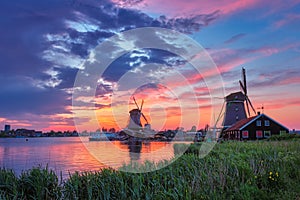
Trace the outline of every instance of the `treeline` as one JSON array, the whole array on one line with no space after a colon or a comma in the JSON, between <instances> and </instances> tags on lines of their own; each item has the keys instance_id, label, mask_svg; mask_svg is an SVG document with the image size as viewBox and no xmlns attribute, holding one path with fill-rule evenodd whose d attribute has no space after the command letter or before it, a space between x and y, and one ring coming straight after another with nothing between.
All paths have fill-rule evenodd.
<instances>
[{"instance_id":1,"label":"treeline","mask_svg":"<svg viewBox=\"0 0 300 200\"><path fill-rule=\"evenodd\" d=\"M75 131L54 131L52 130L48 132L37 131L33 130L23 129L16 129L18 130L2 131L0 133L0 138L6 138L25 137L66 137L79 136L78 132L74 130Z\"/></svg>"}]
</instances>

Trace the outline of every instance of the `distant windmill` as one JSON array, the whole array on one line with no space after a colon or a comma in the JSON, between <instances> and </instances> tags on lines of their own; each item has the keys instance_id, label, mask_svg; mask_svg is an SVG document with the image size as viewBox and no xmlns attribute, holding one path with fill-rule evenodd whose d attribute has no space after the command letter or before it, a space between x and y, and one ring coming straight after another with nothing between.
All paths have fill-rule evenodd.
<instances>
[{"instance_id":1,"label":"distant windmill","mask_svg":"<svg viewBox=\"0 0 300 200\"><path fill-rule=\"evenodd\" d=\"M147 119L142 112L143 104L144 104L144 100L143 99L141 105L140 109L139 107L134 96L133 95L133 99L135 104L137 108L136 109L132 109L129 113L130 113L130 117L128 127L130 129L140 129L142 128L141 119L140 121L141 116L143 117L146 122L145 126L150 126L150 124L149 124Z\"/></svg>"},{"instance_id":2,"label":"distant windmill","mask_svg":"<svg viewBox=\"0 0 300 200\"><path fill-rule=\"evenodd\" d=\"M223 127L225 128L229 127L234 124L238 121L247 118L247 116L245 108L245 100L248 114L249 117L251 115L250 110L250 106L255 114L256 114L256 112L248 96L247 89L246 75L246 71L243 67L242 69L242 82L240 79L239 83L241 88L241 91L229 94L229 95L225 97L226 108L225 109L225 115L223 123Z\"/></svg>"}]
</instances>

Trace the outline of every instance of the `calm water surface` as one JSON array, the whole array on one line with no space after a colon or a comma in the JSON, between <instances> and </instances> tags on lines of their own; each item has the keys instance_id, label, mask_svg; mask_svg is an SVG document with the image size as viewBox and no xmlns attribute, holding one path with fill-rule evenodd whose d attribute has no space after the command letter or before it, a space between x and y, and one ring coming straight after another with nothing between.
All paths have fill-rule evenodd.
<instances>
[{"instance_id":1,"label":"calm water surface","mask_svg":"<svg viewBox=\"0 0 300 200\"><path fill-rule=\"evenodd\" d=\"M0 167L2 168L13 169L18 175L23 171L39 165L46 166L54 170L58 173L62 172L63 177L67 177L69 173L73 173L75 171L94 171L109 166L115 168L119 168L124 164L128 164L132 162L142 163L147 160L157 162L163 159L169 160L174 157L173 143L157 142L151 142L135 145L131 145L118 141L113 142L105 141L95 141L89 142L87 138L71 137L55 138L28 138L27 142L25 138L10 138L0 139Z\"/></svg>"}]
</instances>

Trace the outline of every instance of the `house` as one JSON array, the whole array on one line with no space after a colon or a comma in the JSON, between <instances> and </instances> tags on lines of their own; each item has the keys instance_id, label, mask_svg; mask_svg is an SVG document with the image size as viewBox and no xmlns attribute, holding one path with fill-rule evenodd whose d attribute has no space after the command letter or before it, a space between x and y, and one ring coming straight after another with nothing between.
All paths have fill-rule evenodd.
<instances>
[{"instance_id":1,"label":"house","mask_svg":"<svg viewBox=\"0 0 300 200\"><path fill-rule=\"evenodd\" d=\"M223 131L223 137L224 139L235 140L252 140L269 138L272 135L277 135L287 133L289 133L289 129L279 123L268 116L264 114L260 114L258 111L258 115L248 118L239 121Z\"/></svg>"}]
</instances>

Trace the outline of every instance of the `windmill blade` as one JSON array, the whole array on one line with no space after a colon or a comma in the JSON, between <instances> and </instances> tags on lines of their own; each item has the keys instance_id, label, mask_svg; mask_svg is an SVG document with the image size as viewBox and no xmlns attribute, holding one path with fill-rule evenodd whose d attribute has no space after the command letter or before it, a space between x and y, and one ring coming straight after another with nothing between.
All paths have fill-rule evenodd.
<instances>
[{"instance_id":1,"label":"windmill blade","mask_svg":"<svg viewBox=\"0 0 300 200\"><path fill-rule=\"evenodd\" d=\"M133 97L134 102L138 109L139 110L140 110L138 105L134 96Z\"/></svg>"},{"instance_id":2,"label":"windmill blade","mask_svg":"<svg viewBox=\"0 0 300 200\"><path fill-rule=\"evenodd\" d=\"M247 94L247 87L246 76L246 72L245 68L242 68L243 80L243 86L245 94L246 96Z\"/></svg>"},{"instance_id":3,"label":"windmill blade","mask_svg":"<svg viewBox=\"0 0 300 200\"><path fill-rule=\"evenodd\" d=\"M239 80L239 83L241 88L244 93L245 94L246 94L245 87L244 87L242 82Z\"/></svg>"},{"instance_id":4,"label":"windmill blade","mask_svg":"<svg viewBox=\"0 0 300 200\"><path fill-rule=\"evenodd\" d=\"M146 122L148 124L149 124L147 119L146 118L142 112L141 114Z\"/></svg>"},{"instance_id":5,"label":"windmill blade","mask_svg":"<svg viewBox=\"0 0 300 200\"><path fill-rule=\"evenodd\" d=\"M142 100L140 111L142 112L143 104L144 104L144 100Z\"/></svg>"},{"instance_id":6,"label":"windmill blade","mask_svg":"<svg viewBox=\"0 0 300 200\"><path fill-rule=\"evenodd\" d=\"M215 123L216 125L218 123L221 118L224 114L223 110L224 110L225 101L224 101L220 112L218 117Z\"/></svg>"},{"instance_id":7,"label":"windmill blade","mask_svg":"<svg viewBox=\"0 0 300 200\"><path fill-rule=\"evenodd\" d=\"M256 114L256 112L249 98L248 97L247 95L246 97L246 101L249 102L250 105L254 113Z\"/></svg>"},{"instance_id":8,"label":"windmill blade","mask_svg":"<svg viewBox=\"0 0 300 200\"><path fill-rule=\"evenodd\" d=\"M249 118L250 116L250 110L247 98L247 96L245 96L246 98L246 105Z\"/></svg>"}]
</instances>

